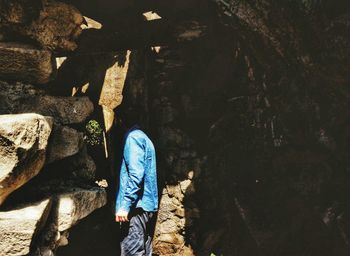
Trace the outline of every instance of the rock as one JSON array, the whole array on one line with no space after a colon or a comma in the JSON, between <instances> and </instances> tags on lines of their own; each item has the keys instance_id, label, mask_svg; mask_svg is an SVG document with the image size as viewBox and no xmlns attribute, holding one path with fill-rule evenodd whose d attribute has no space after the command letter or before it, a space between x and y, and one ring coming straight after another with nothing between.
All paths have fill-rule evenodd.
<instances>
[{"instance_id":1,"label":"rock","mask_svg":"<svg viewBox=\"0 0 350 256\"><path fill-rule=\"evenodd\" d=\"M74 225L81 219L87 216L95 210L103 206L107 203L107 192L103 189L98 188L94 188L88 190L80 189L62 194L57 196L58 201L57 218L58 227L58 231L62 232L70 228Z\"/></svg>"},{"instance_id":2,"label":"rock","mask_svg":"<svg viewBox=\"0 0 350 256\"><path fill-rule=\"evenodd\" d=\"M37 84L44 84L48 82L52 79L55 74L56 69L56 65L53 57L51 52L46 50L41 50L35 47L26 44L18 43L10 43L0 42L0 78L4 80L14 80Z\"/></svg>"},{"instance_id":3,"label":"rock","mask_svg":"<svg viewBox=\"0 0 350 256\"><path fill-rule=\"evenodd\" d=\"M62 231L62 235L61 233L59 239L57 242L57 247L65 246L68 245L69 241L68 240L69 235L68 231L64 231L63 233Z\"/></svg>"},{"instance_id":4,"label":"rock","mask_svg":"<svg viewBox=\"0 0 350 256\"><path fill-rule=\"evenodd\" d=\"M47 151L47 158L46 162L49 163L77 154L83 146L83 134L73 129L66 126L55 126L49 141L49 145Z\"/></svg>"},{"instance_id":5,"label":"rock","mask_svg":"<svg viewBox=\"0 0 350 256\"><path fill-rule=\"evenodd\" d=\"M30 247L33 241L37 236L43 227L47 219L51 206L51 199L47 199L36 204L13 210L5 212L0 212L0 247L1 255L13 256L26 255L30 252Z\"/></svg>"},{"instance_id":6,"label":"rock","mask_svg":"<svg viewBox=\"0 0 350 256\"><path fill-rule=\"evenodd\" d=\"M202 39L207 33L208 27L195 21L181 21L173 22L172 20L162 19L154 19L156 20L140 22L131 26L121 26L113 28L116 33L111 33L108 31L101 29L87 29L89 33L83 33L80 39L79 50L85 53L92 49L99 51L104 51L113 52L124 49L139 49L143 47L149 47L161 45L165 45L172 42L182 43Z\"/></svg>"},{"instance_id":7,"label":"rock","mask_svg":"<svg viewBox=\"0 0 350 256\"><path fill-rule=\"evenodd\" d=\"M55 119L58 123L65 124L74 124L83 122L93 111L93 105L88 97L64 97L44 96L40 96L42 97L37 97L31 100L29 99L25 100L20 108L20 112L34 112L39 113L45 115L51 114Z\"/></svg>"},{"instance_id":8,"label":"rock","mask_svg":"<svg viewBox=\"0 0 350 256\"><path fill-rule=\"evenodd\" d=\"M85 16L83 16L85 21L83 25L81 26L83 30L84 29L100 29L102 28L102 24L99 22L89 17Z\"/></svg>"},{"instance_id":9,"label":"rock","mask_svg":"<svg viewBox=\"0 0 350 256\"><path fill-rule=\"evenodd\" d=\"M118 59L119 55L113 56L116 60L114 64L106 70L105 74L104 83L100 94L99 105L101 105L103 109L104 119L106 130L110 130L113 124L114 120L114 109L121 104L123 97L122 93L129 68L129 62L131 51L126 51L124 58L120 58L121 60Z\"/></svg>"},{"instance_id":10,"label":"rock","mask_svg":"<svg viewBox=\"0 0 350 256\"><path fill-rule=\"evenodd\" d=\"M72 173L75 177L88 181L94 181L95 179L96 169L96 165L94 161L91 156L87 154L87 150L85 146L82 151L75 156L74 155L71 159L71 166L73 170Z\"/></svg>"},{"instance_id":11,"label":"rock","mask_svg":"<svg viewBox=\"0 0 350 256\"><path fill-rule=\"evenodd\" d=\"M166 187L169 197L174 197L180 201L181 202L183 201L184 197L183 192L182 194L181 188L179 184L175 185L167 185Z\"/></svg>"},{"instance_id":12,"label":"rock","mask_svg":"<svg viewBox=\"0 0 350 256\"><path fill-rule=\"evenodd\" d=\"M178 233L180 230L178 227L178 223L176 222L180 219L176 217L175 217L171 219L168 219L165 221L161 223L157 226L158 230L156 231L159 232L161 234Z\"/></svg>"},{"instance_id":13,"label":"rock","mask_svg":"<svg viewBox=\"0 0 350 256\"><path fill-rule=\"evenodd\" d=\"M49 0L42 0L43 8L39 17L28 25L19 24L6 27L10 32L33 40L39 43L44 49L55 50L73 51L77 46L75 41L82 31L81 26L83 22L83 17L79 11L75 7L61 2Z\"/></svg>"},{"instance_id":14,"label":"rock","mask_svg":"<svg viewBox=\"0 0 350 256\"><path fill-rule=\"evenodd\" d=\"M74 124L83 122L93 111L93 104L88 97L57 97L46 95L45 96L43 91L36 88L30 85L19 83L15 83L11 84L6 82L0 81L0 114L36 113L43 115L53 116L56 123L63 124Z\"/></svg>"},{"instance_id":15,"label":"rock","mask_svg":"<svg viewBox=\"0 0 350 256\"><path fill-rule=\"evenodd\" d=\"M35 251L35 253L33 253L33 256L53 256L55 255L53 251L49 248L45 247L41 248L36 250L38 251Z\"/></svg>"},{"instance_id":16,"label":"rock","mask_svg":"<svg viewBox=\"0 0 350 256\"><path fill-rule=\"evenodd\" d=\"M183 236L180 235L176 233L173 233L169 234L162 234L154 240L154 251L155 255L181 255L175 252L179 252L184 245L185 243Z\"/></svg>"},{"instance_id":17,"label":"rock","mask_svg":"<svg viewBox=\"0 0 350 256\"><path fill-rule=\"evenodd\" d=\"M180 187L183 194L184 194L188 191L186 190L190 190L189 188L192 184L191 185L192 181L190 180L185 180L180 182Z\"/></svg>"},{"instance_id":18,"label":"rock","mask_svg":"<svg viewBox=\"0 0 350 256\"><path fill-rule=\"evenodd\" d=\"M2 204L8 195L15 190L20 187L33 177L37 175L44 165L46 152L47 143L52 129L52 118L48 117L44 117L36 114L20 114L18 115L4 115L0 116L0 188L0 204Z\"/></svg>"},{"instance_id":19,"label":"rock","mask_svg":"<svg viewBox=\"0 0 350 256\"><path fill-rule=\"evenodd\" d=\"M96 165L91 156L88 155L86 146L83 146L79 153L48 165L44 168L47 169L47 173L50 173L50 177L54 176L57 178L64 177L67 179L71 178L76 179L87 182L91 182L95 181Z\"/></svg>"},{"instance_id":20,"label":"rock","mask_svg":"<svg viewBox=\"0 0 350 256\"><path fill-rule=\"evenodd\" d=\"M42 8L42 0L0 0L0 24L21 24L28 23L39 16L40 11Z\"/></svg>"},{"instance_id":21,"label":"rock","mask_svg":"<svg viewBox=\"0 0 350 256\"><path fill-rule=\"evenodd\" d=\"M11 82L1 81L0 79L0 92L1 101L0 103L4 104L4 106L9 105L9 101L16 101L20 99L25 95L33 97L34 96L44 95L47 93L42 89L41 89L36 86L21 82L17 81ZM5 108L1 104L1 109Z\"/></svg>"}]
</instances>

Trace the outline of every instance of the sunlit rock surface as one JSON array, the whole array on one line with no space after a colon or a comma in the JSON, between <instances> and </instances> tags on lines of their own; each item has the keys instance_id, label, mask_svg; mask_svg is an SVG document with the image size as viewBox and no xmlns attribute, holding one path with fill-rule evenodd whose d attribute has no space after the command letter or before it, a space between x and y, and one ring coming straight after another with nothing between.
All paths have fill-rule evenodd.
<instances>
[{"instance_id":1,"label":"sunlit rock surface","mask_svg":"<svg viewBox=\"0 0 350 256\"><path fill-rule=\"evenodd\" d=\"M47 199L38 203L31 204L26 206L21 206L20 208L8 211L0 212L0 247L1 255L14 256L28 255L30 251L33 239L37 238L38 234L42 229L46 222L51 206L51 200Z\"/></svg>"},{"instance_id":2,"label":"sunlit rock surface","mask_svg":"<svg viewBox=\"0 0 350 256\"><path fill-rule=\"evenodd\" d=\"M9 194L20 187L39 173L45 163L47 146L52 127L53 118L41 116L36 114L20 114L18 115L0 115L0 204L4 201Z\"/></svg>"}]
</instances>

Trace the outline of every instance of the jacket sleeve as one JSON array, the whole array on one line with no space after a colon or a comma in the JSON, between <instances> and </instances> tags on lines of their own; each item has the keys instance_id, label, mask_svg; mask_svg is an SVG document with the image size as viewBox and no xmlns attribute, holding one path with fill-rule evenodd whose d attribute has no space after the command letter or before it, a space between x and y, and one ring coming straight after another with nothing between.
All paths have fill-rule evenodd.
<instances>
[{"instance_id":1,"label":"jacket sleeve","mask_svg":"<svg viewBox=\"0 0 350 256\"><path fill-rule=\"evenodd\" d=\"M129 212L132 205L134 204L138 197L138 193L141 189L141 186L143 182L144 174L145 170L144 169L145 149L144 151L143 145L140 140L132 136L128 136L125 144L124 151L124 159L126 164L128 175L128 180L126 184L125 192L124 196L122 200L120 209Z\"/></svg>"}]
</instances>

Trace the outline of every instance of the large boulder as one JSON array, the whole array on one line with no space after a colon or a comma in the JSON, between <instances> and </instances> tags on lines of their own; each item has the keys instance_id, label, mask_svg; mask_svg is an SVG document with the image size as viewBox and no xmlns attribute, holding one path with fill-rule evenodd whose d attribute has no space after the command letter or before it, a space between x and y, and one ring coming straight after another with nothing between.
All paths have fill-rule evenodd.
<instances>
[{"instance_id":1,"label":"large boulder","mask_svg":"<svg viewBox=\"0 0 350 256\"><path fill-rule=\"evenodd\" d=\"M43 9L40 13L39 17L29 24L15 24L7 27L8 33L22 36L35 41L40 44L43 48L51 50L56 50L73 51L77 46L76 41L82 30L80 26L82 25L84 20L82 14L73 6L58 1L46 0L41 0Z\"/></svg>"},{"instance_id":2,"label":"large boulder","mask_svg":"<svg viewBox=\"0 0 350 256\"><path fill-rule=\"evenodd\" d=\"M107 203L107 194L105 190L100 188L82 189L76 189L66 193L60 194L57 196L58 204L57 215L58 231L62 232L70 228L74 225L81 219L87 216L95 210L103 206Z\"/></svg>"},{"instance_id":3,"label":"large boulder","mask_svg":"<svg viewBox=\"0 0 350 256\"><path fill-rule=\"evenodd\" d=\"M88 97L57 97L51 96L45 95L47 96L39 96L41 97L23 99L24 101L19 105L18 112L26 113L33 112L38 113L44 115L52 115L57 123L66 124L74 124L83 122L93 111L93 105Z\"/></svg>"},{"instance_id":4,"label":"large boulder","mask_svg":"<svg viewBox=\"0 0 350 256\"><path fill-rule=\"evenodd\" d=\"M30 253L30 249L32 242L36 238L46 222L51 206L51 199L47 199L36 204L24 207L9 211L4 212L0 212L0 249L1 255L14 256L26 255Z\"/></svg>"},{"instance_id":5,"label":"large boulder","mask_svg":"<svg viewBox=\"0 0 350 256\"><path fill-rule=\"evenodd\" d=\"M93 111L94 107L88 97L57 97L46 95L45 96L42 90L37 89L33 86L20 83L15 83L11 84L1 81L0 82L0 114L37 113L43 115L53 116L56 123L65 124L74 124L83 122Z\"/></svg>"},{"instance_id":6,"label":"large boulder","mask_svg":"<svg viewBox=\"0 0 350 256\"><path fill-rule=\"evenodd\" d=\"M41 0L0 0L0 26L4 24L26 24L30 22L34 19L38 17L43 6Z\"/></svg>"},{"instance_id":7,"label":"large boulder","mask_svg":"<svg viewBox=\"0 0 350 256\"><path fill-rule=\"evenodd\" d=\"M77 154L83 146L83 134L74 129L70 128L66 126L60 126L55 126L50 139L48 148L47 161L45 162L50 163Z\"/></svg>"},{"instance_id":8,"label":"large boulder","mask_svg":"<svg viewBox=\"0 0 350 256\"><path fill-rule=\"evenodd\" d=\"M0 42L0 78L4 80L11 80L22 81L37 84L44 84L48 82L52 79L55 74L56 68L56 64L53 57L51 52L46 50L42 50L30 45L18 43L10 43Z\"/></svg>"},{"instance_id":9,"label":"large boulder","mask_svg":"<svg viewBox=\"0 0 350 256\"><path fill-rule=\"evenodd\" d=\"M100 222L99 227L107 221L100 219L106 217L101 215L101 210L103 214L108 209L102 209L98 211L98 215L94 214L92 218L88 218L87 223L84 219L84 224L80 224L75 228L71 229L72 225L76 224L78 220L83 219L106 203L106 192L102 189L91 187L83 189L78 187L66 187L65 189L54 196L56 199L52 211L55 214L52 214L35 245L36 248L33 249L33 256L52 255L56 255L52 252L56 252L58 247L64 246L69 243L68 239L72 230L80 229L93 220L94 223L98 217ZM80 234L80 239L83 234L84 239L79 241L88 241L86 235L90 236L96 234L96 230L94 227L94 231L89 233L84 230ZM82 247L73 253L69 253L66 255L76 255L79 250L79 255L84 255ZM103 252L107 252L109 249L104 248ZM92 254L90 250L87 254ZM59 250L58 252L59 256L61 254ZM113 221L112 217L109 222ZM73 244L77 245L74 240Z\"/></svg>"},{"instance_id":10,"label":"large boulder","mask_svg":"<svg viewBox=\"0 0 350 256\"><path fill-rule=\"evenodd\" d=\"M36 114L21 114L17 115L1 115L0 118L0 204L2 204L8 195L15 190L20 187L33 177L37 175L44 165L46 156L46 150L52 127L53 121L51 117L46 117Z\"/></svg>"}]
</instances>

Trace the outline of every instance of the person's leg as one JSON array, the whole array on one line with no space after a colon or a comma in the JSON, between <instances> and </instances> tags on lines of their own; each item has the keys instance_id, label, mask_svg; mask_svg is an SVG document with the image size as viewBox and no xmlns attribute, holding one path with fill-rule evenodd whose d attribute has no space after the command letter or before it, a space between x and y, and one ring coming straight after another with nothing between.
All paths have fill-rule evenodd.
<instances>
[{"instance_id":1,"label":"person's leg","mask_svg":"<svg viewBox=\"0 0 350 256\"><path fill-rule=\"evenodd\" d=\"M143 212L138 212L131 216L129 222L122 223L121 228L121 240L120 244L121 248L121 256L141 256L145 255L145 244L146 226L147 222L145 219Z\"/></svg>"},{"instance_id":2,"label":"person's leg","mask_svg":"<svg viewBox=\"0 0 350 256\"><path fill-rule=\"evenodd\" d=\"M145 247L145 256L152 256L152 243L156 221L156 214L152 212L146 212L148 221L147 222L146 228Z\"/></svg>"}]
</instances>

